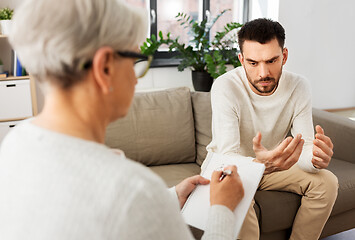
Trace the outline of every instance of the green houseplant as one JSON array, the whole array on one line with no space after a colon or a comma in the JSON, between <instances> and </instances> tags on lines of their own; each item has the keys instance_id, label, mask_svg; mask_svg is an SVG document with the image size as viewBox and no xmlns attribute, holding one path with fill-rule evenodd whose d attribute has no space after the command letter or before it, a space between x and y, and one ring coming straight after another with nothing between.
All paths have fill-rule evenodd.
<instances>
[{"instance_id":1,"label":"green houseplant","mask_svg":"<svg viewBox=\"0 0 355 240\"><path fill-rule=\"evenodd\" d=\"M2 34L6 35L9 34L9 33L11 29L11 21L14 11L13 9L7 8L3 8L1 9L0 10L0 22L1 30Z\"/></svg>"},{"instance_id":2,"label":"green houseplant","mask_svg":"<svg viewBox=\"0 0 355 240\"><path fill-rule=\"evenodd\" d=\"M189 28L189 33L191 37L189 44L179 43L179 37L173 39L170 32L164 36L162 32L159 32L158 37L152 34L151 38L147 38L141 47L142 54L150 55L154 54L161 45L165 44L169 46L169 52L176 51L181 61L178 67L178 71L183 71L185 68L190 67L192 71L192 77L195 90L202 91L209 91L214 79L226 72L226 64L232 64L234 67L241 66L238 58L238 49L236 48L237 38L235 31L242 26L240 23L234 22L227 23L224 27L222 31L216 33L213 39L209 37L211 29L217 20L230 9L229 9L223 11L212 19L208 16L200 22L196 21L190 16L184 13L178 13L176 18L182 27ZM206 86L199 87L201 84Z\"/></svg>"}]
</instances>

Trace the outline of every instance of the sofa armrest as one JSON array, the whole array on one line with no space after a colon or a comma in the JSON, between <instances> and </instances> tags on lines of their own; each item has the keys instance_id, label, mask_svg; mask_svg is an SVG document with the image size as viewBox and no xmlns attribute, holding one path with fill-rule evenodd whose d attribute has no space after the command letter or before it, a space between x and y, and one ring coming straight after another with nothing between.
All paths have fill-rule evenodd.
<instances>
[{"instance_id":1,"label":"sofa armrest","mask_svg":"<svg viewBox=\"0 0 355 240\"><path fill-rule=\"evenodd\" d=\"M332 113L313 108L313 118L314 126L319 125L324 129L326 135L330 137L334 145L334 153L333 158L340 159L349 162L355 163L355 121L346 118Z\"/></svg>"}]
</instances>

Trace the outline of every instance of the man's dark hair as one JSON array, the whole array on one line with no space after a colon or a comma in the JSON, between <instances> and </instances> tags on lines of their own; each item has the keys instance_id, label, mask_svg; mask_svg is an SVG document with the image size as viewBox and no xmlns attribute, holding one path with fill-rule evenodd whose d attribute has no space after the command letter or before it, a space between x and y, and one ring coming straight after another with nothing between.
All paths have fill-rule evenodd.
<instances>
[{"instance_id":1,"label":"man's dark hair","mask_svg":"<svg viewBox=\"0 0 355 240\"><path fill-rule=\"evenodd\" d=\"M238 41L241 53L243 50L243 45L245 40L257 41L262 44L264 44L276 38L279 44L282 49L284 48L285 36L285 31L281 24L275 21L269 19L263 18L259 18L246 23L243 26L238 33Z\"/></svg>"}]
</instances>

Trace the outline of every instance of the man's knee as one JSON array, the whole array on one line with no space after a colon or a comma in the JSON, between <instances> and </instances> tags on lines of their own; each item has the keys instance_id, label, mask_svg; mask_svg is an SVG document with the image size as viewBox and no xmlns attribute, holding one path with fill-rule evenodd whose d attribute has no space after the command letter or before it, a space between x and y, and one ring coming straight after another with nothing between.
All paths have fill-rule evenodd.
<instances>
[{"instance_id":1,"label":"man's knee","mask_svg":"<svg viewBox=\"0 0 355 240\"><path fill-rule=\"evenodd\" d=\"M327 202L331 203L335 202L338 192L338 180L336 176L331 172L325 169L324 169L313 175L315 176L312 178L312 182L311 184L315 190L314 192L319 194L317 194L317 198L323 199Z\"/></svg>"},{"instance_id":2,"label":"man's knee","mask_svg":"<svg viewBox=\"0 0 355 240\"><path fill-rule=\"evenodd\" d=\"M323 172L323 177L325 185L325 191L330 195L334 197L334 202L336 198L337 197L339 185L338 183L338 179L333 173L328 170L325 169L320 172Z\"/></svg>"},{"instance_id":3,"label":"man's knee","mask_svg":"<svg viewBox=\"0 0 355 240\"><path fill-rule=\"evenodd\" d=\"M338 179L331 171L324 169L319 172L321 173L325 183L328 188L331 188L328 190L337 190L338 188Z\"/></svg>"}]
</instances>

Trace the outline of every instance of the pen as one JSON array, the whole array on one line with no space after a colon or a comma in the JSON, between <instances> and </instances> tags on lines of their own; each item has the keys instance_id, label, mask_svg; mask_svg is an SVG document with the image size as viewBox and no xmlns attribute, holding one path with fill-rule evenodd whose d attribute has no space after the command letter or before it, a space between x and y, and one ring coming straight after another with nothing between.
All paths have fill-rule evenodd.
<instances>
[{"instance_id":1,"label":"pen","mask_svg":"<svg viewBox=\"0 0 355 240\"><path fill-rule=\"evenodd\" d=\"M219 181L221 181L227 176L231 175L232 171L229 169L225 170L223 170L221 177L220 176Z\"/></svg>"}]
</instances>

